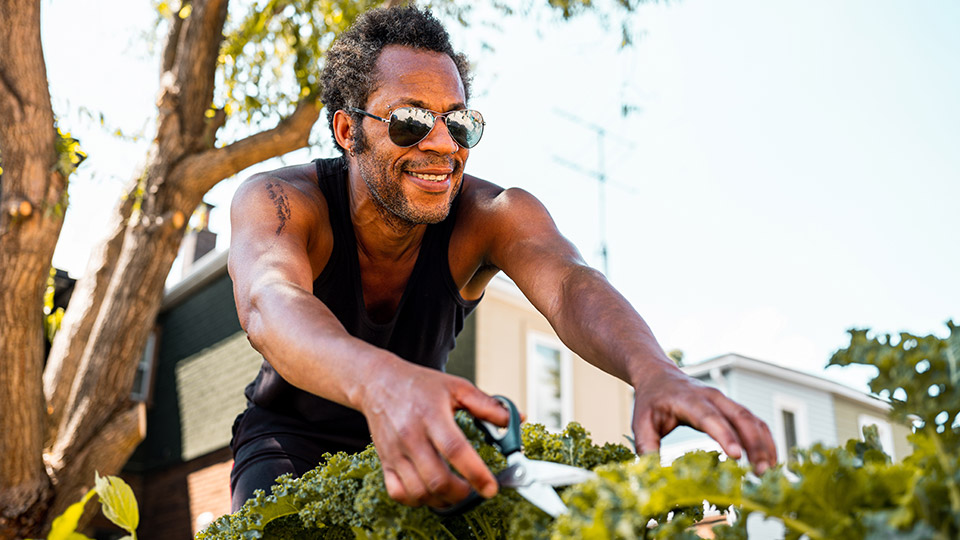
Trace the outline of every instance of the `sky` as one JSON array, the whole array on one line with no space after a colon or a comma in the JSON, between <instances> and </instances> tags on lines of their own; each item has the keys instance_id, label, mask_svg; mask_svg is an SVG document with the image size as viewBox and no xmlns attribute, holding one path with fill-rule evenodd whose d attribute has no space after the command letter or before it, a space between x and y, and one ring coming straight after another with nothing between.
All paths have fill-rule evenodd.
<instances>
[{"instance_id":1,"label":"sky","mask_svg":"<svg viewBox=\"0 0 960 540\"><path fill-rule=\"evenodd\" d=\"M564 235L576 244L589 264L602 269L601 237L608 246L608 277L646 320L665 349L682 349L688 364L732 352L817 374L864 390L869 369L823 368L833 352L847 344L849 328L946 336L945 320L960 320L960 3L944 0L687 0L642 6L631 20L637 35L632 46L621 49L618 21L603 24L591 15L560 25L548 17L503 19L499 28L449 26L455 44L475 62L472 105L488 122L482 142L472 150L466 171L506 187L525 188L544 202ZM155 21L148 2L45 0L42 34L55 110L90 156L70 184L71 205L53 263L78 278L124 182L133 175L146 152L157 90L158 62L142 37ZM322 122L316 131L318 146L251 169L218 185L204 199L216 206L210 222L223 250L229 243L228 203L239 182L254 171L334 155ZM122 141L108 133L116 129L149 135L138 141ZM601 163L607 182L602 199L597 178ZM597 127L605 131L601 157ZM624 104L636 112L623 116Z\"/></svg>"}]
</instances>

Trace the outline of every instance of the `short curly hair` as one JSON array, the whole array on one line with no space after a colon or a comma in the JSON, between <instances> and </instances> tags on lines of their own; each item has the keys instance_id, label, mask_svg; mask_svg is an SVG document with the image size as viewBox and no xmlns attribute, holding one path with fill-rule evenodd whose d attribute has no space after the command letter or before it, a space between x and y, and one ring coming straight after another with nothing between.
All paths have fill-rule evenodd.
<instances>
[{"instance_id":1,"label":"short curly hair","mask_svg":"<svg viewBox=\"0 0 960 540\"><path fill-rule=\"evenodd\" d=\"M333 119L336 112L351 107L364 108L370 93L377 87L374 75L376 61L385 46L400 45L446 54L454 61L464 87L465 98L469 99L470 80L469 63L466 56L453 50L448 33L444 27L429 11L411 5L400 7L374 9L362 14L349 29L339 36L326 54L325 64L320 74L321 100L326 108L329 128L333 133ZM356 151L363 151L364 137L358 120L357 140ZM351 113L354 117L360 120L359 113ZM340 151L344 153L344 148L337 143Z\"/></svg>"}]
</instances>

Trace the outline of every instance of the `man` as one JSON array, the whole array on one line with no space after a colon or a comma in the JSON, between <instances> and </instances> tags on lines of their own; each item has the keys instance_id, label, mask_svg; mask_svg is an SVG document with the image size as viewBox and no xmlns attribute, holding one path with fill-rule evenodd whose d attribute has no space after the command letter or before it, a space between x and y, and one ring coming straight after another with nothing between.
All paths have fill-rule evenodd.
<instances>
[{"instance_id":1,"label":"man","mask_svg":"<svg viewBox=\"0 0 960 540\"><path fill-rule=\"evenodd\" d=\"M487 498L497 493L497 482L455 424L453 412L462 408L482 419L504 426L508 415L498 402L464 380L441 372L458 333L496 272L504 271L554 327L562 340L579 356L632 385L636 392L633 426L638 453L658 450L660 438L682 423L707 432L735 459L745 451L760 473L777 460L767 425L720 393L685 376L664 353L639 315L557 230L547 211L532 195L463 174L470 149L482 136L482 116L466 108L469 89L466 59L452 50L446 31L430 14L411 7L368 12L330 48L322 77L323 97L333 135L344 156L253 176L236 192L231 211L233 232L229 263L241 324L265 362L256 380L245 391L250 405L234 425L233 505L236 510L257 488L267 489L277 475L288 472L300 475L317 465L324 451L360 451L371 439L377 446L389 495L403 504L442 507L463 499L472 487Z\"/></svg>"}]
</instances>

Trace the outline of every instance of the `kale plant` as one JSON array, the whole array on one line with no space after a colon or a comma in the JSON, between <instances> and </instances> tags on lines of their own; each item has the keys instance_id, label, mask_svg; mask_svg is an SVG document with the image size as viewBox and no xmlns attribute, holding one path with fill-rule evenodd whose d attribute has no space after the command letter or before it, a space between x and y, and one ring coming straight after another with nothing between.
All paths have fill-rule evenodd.
<instances>
[{"instance_id":1,"label":"kale plant","mask_svg":"<svg viewBox=\"0 0 960 540\"><path fill-rule=\"evenodd\" d=\"M524 539L547 538L552 518L508 488L474 509L459 516L441 517L425 507L413 508L394 502L386 492L381 465L374 446L370 445L363 451L350 455L343 453L325 455L321 465L297 479L285 475L278 478L269 495L259 490L237 513L221 517L198 535L198 539L264 539L419 538L425 539L444 538L488 540L510 538ZM634 459L634 454L622 445L593 445L587 430L572 422L562 434L551 434L539 425L525 426L522 435L528 457L590 468L600 464ZM506 468L506 461L499 451L487 443L468 415L462 412L457 415L457 422L487 465L496 473Z\"/></svg>"},{"instance_id":2,"label":"kale plant","mask_svg":"<svg viewBox=\"0 0 960 540\"><path fill-rule=\"evenodd\" d=\"M697 539L693 526L702 519L705 507L733 513L735 522L714 527L715 539L747 539L746 516L757 513L783 521L787 539L960 539L960 329L949 322L950 335L947 339L909 335L869 337L867 331L851 330L851 345L833 355L830 365L864 364L878 368L870 389L891 401L891 418L914 426L912 455L895 464L883 453L875 425L864 428L864 441L852 440L837 448L818 444L797 453L794 463L774 467L758 479L747 466L713 452L692 452L663 467L656 453L637 457L623 445L595 445L581 425L572 422L562 434L553 434L536 424L523 426L524 453L529 457L593 469L599 477L560 491L570 511L555 520L509 489L460 516L441 518L426 508L409 508L391 500L386 492L379 460L373 445L358 454L325 455L323 464L298 480L281 476L268 495L260 491L235 514L219 518L198 539L339 538L590 539ZM489 467L496 473L506 466L503 456L484 439L467 414L458 413L458 422Z\"/></svg>"},{"instance_id":3,"label":"kale plant","mask_svg":"<svg viewBox=\"0 0 960 540\"><path fill-rule=\"evenodd\" d=\"M670 467L661 466L656 455L644 455L632 463L597 467L598 479L568 489L563 498L572 512L556 519L551 538L697 538L689 528L697 517L692 511L706 501L707 505L737 513L736 524L714 527L717 539L747 539L746 516L755 512L782 520L786 528L785 539L927 539L944 540L960 538L960 337L959 327L947 322L951 335L946 339L910 335L869 337L867 331L851 330L851 345L833 355L830 365L864 364L879 369L870 389L890 399L892 419L913 424L914 432L909 438L914 452L900 463L894 463L883 453L875 425L864 428L864 441L851 440L841 447L828 448L820 444L798 452L796 464L775 467L758 479L746 467L731 460L722 460L716 452L692 452L677 459Z\"/></svg>"}]
</instances>

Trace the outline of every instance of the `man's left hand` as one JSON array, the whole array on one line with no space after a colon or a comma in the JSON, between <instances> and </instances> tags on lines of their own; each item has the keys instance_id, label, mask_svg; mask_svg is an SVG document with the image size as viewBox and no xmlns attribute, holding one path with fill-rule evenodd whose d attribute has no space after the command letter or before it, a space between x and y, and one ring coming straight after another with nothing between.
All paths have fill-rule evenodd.
<instances>
[{"instance_id":1,"label":"man's left hand","mask_svg":"<svg viewBox=\"0 0 960 540\"><path fill-rule=\"evenodd\" d=\"M769 427L750 411L726 397L723 393L677 371L666 370L648 378L637 386L632 426L635 437L636 451L640 453L659 451L661 438L680 425L685 425L704 432L718 442L725 453L732 458L739 459L745 451L757 474L761 474L777 462L777 452Z\"/></svg>"}]
</instances>

